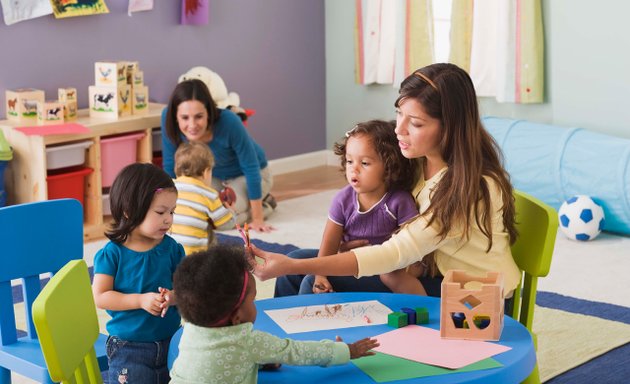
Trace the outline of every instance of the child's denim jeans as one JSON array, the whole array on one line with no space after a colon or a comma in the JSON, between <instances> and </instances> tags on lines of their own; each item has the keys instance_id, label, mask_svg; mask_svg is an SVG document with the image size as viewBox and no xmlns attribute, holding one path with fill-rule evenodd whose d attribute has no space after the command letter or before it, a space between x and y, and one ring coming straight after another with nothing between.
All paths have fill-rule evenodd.
<instances>
[{"instance_id":1,"label":"child's denim jeans","mask_svg":"<svg viewBox=\"0 0 630 384\"><path fill-rule=\"evenodd\" d=\"M109 383L134 384L143 384L147 383L166 384L170 381L169 373L167 367L167 360L168 348L170 340L166 340L155 342L134 342L123 340L115 336L110 336L107 340L107 353L109 364L108 378Z\"/></svg>"}]
</instances>

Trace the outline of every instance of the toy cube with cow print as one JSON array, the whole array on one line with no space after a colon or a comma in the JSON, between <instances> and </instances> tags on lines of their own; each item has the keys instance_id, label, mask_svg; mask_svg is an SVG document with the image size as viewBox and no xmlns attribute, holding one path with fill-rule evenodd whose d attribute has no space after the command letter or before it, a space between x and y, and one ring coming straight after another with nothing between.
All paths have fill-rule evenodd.
<instances>
[{"instance_id":1,"label":"toy cube with cow print","mask_svg":"<svg viewBox=\"0 0 630 384\"><path fill-rule=\"evenodd\" d=\"M118 92L120 88L116 87L93 86L89 86L89 113L90 117L114 119L117 119L122 111L121 106L119 92Z\"/></svg>"},{"instance_id":2,"label":"toy cube with cow print","mask_svg":"<svg viewBox=\"0 0 630 384\"><path fill-rule=\"evenodd\" d=\"M43 125L60 124L64 123L64 103L57 100L52 101L38 102L37 107L37 121L39 125Z\"/></svg>"}]
</instances>

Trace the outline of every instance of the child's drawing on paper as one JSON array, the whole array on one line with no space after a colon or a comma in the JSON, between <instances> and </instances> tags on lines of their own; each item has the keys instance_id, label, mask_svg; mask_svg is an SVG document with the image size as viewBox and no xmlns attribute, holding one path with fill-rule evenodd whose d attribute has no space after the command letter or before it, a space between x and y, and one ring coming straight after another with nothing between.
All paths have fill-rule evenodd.
<instances>
[{"instance_id":1,"label":"child's drawing on paper","mask_svg":"<svg viewBox=\"0 0 630 384\"><path fill-rule=\"evenodd\" d=\"M82 16L98 14L109 13L105 0L51 0L52 5L55 18L63 18L77 16Z\"/></svg>"},{"instance_id":2,"label":"child's drawing on paper","mask_svg":"<svg viewBox=\"0 0 630 384\"><path fill-rule=\"evenodd\" d=\"M51 14L52 10L50 0L1 0L0 2L2 5L4 20L6 25L11 25L18 22L31 19L42 16Z\"/></svg>"},{"instance_id":3,"label":"child's drawing on paper","mask_svg":"<svg viewBox=\"0 0 630 384\"><path fill-rule=\"evenodd\" d=\"M287 308L283 309L265 311L266 314L284 330L287 334L320 330L354 327L361 326L383 324L387 323L387 315L392 312L389 308L375 300L370 301L330 304L311 306Z\"/></svg>"}]
</instances>

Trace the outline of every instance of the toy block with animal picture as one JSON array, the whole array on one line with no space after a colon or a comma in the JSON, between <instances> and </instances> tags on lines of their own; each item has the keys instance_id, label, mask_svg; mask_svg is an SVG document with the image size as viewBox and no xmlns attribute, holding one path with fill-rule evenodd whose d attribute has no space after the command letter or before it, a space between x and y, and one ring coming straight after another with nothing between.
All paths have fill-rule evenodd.
<instances>
[{"instance_id":1,"label":"toy block with animal picture","mask_svg":"<svg viewBox=\"0 0 630 384\"><path fill-rule=\"evenodd\" d=\"M133 80L133 79L135 72L139 70L139 62L135 61L127 61L126 64L126 83L130 85L132 85L134 81Z\"/></svg>"},{"instance_id":2,"label":"toy block with animal picture","mask_svg":"<svg viewBox=\"0 0 630 384\"><path fill-rule=\"evenodd\" d=\"M144 83L143 71L139 70L135 70L133 74L132 79L133 86L142 86Z\"/></svg>"},{"instance_id":3,"label":"toy block with animal picture","mask_svg":"<svg viewBox=\"0 0 630 384\"><path fill-rule=\"evenodd\" d=\"M132 111L132 87L129 85L125 85L117 87L118 96L119 104L118 102L119 108L119 116L124 116L131 115Z\"/></svg>"},{"instance_id":4,"label":"toy block with animal picture","mask_svg":"<svg viewBox=\"0 0 630 384\"><path fill-rule=\"evenodd\" d=\"M95 63L95 86L104 86L117 87L127 83L127 78L126 74L127 68L126 62L122 61L114 62L109 62L104 61Z\"/></svg>"},{"instance_id":5,"label":"toy block with animal picture","mask_svg":"<svg viewBox=\"0 0 630 384\"><path fill-rule=\"evenodd\" d=\"M73 101L76 103L78 99L77 98L77 93L76 88L66 87L64 88L58 88L58 100L62 102Z\"/></svg>"},{"instance_id":6,"label":"toy block with animal picture","mask_svg":"<svg viewBox=\"0 0 630 384\"><path fill-rule=\"evenodd\" d=\"M119 100L120 102L120 97L118 94L119 87L89 86L89 113L90 117L97 118L117 119L119 117L120 109Z\"/></svg>"},{"instance_id":7,"label":"toy block with animal picture","mask_svg":"<svg viewBox=\"0 0 630 384\"><path fill-rule=\"evenodd\" d=\"M57 100L52 101L37 102L37 123L40 125L45 125L60 124L64 123L64 103Z\"/></svg>"},{"instance_id":8,"label":"toy block with animal picture","mask_svg":"<svg viewBox=\"0 0 630 384\"><path fill-rule=\"evenodd\" d=\"M148 113L149 99L149 92L147 86L141 85L143 86L137 86L132 88L133 97L132 104L132 113L140 115L146 114Z\"/></svg>"},{"instance_id":9,"label":"toy block with animal picture","mask_svg":"<svg viewBox=\"0 0 630 384\"><path fill-rule=\"evenodd\" d=\"M35 122L37 118L37 103L45 101L45 95L44 91L32 88L19 88L21 89L10 90L6 90L5 94L6 98L6 117L8 120L29 122Z\"/></svg>"},{"instance_id":10,"label":"toy block with animal picture","mask_svg":"<svg viewBox=\"0 0 630 384\"><path fill-rule=\"evenodd\" d=\"M64 103L63 101L64 111L64 121L72 121L76 120L78 115L77 114L78 108L77 101L65 101Z\"/></svg>"},{"instance_id":11,"label":"toy block with animal picture","mask_svg":"<svg viewBox=\"0 0 630 384\"><path fill-rule=\"evenodd\" d=\"M451 339L486 340L498 341L503 330L504 320L503 275L498 272L489 272L485 276L476 276L460 270L451 270L446 273L441 286L441 302L440 333L442 338Z\"/></svg>"}]
</instances>

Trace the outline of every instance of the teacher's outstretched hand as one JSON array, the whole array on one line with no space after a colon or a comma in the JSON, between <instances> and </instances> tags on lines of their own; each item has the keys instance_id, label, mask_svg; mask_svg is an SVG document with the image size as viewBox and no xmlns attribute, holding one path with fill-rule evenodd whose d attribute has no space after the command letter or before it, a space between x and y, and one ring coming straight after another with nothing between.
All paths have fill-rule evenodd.
<instances>
[{"instance_id":1,"label":"teacher's outstretched hand","mask_svg":"<svg viewBox=\"0 0 630 384\"><path fill-rule=\"evenodd\" d=\"M256 257L262 259L262 264L258 262L254 263L254 267L252 273L262 281L288 274L293 273L290 266L294 260L282 254L268 252L258 248L252 244L251 246L251 250Z\"/></svg>"},{"instance_id":2,"label":"teacher's outstretched hand","mask_svg":"<svg viewBox=\"0 0 630 384\"><path fill-rule=\"evenodd\" d=\"M253 274L263 281L272 278L289 274L309 274L331 276L356 276L358 273L358 265L355 254L350 251L329 256L306 259L293 259L281 254L264 251L252 245L251 249L254 255L262 259L263 263L256 263L253 269Z\"/></svg>"}]
</instances>

